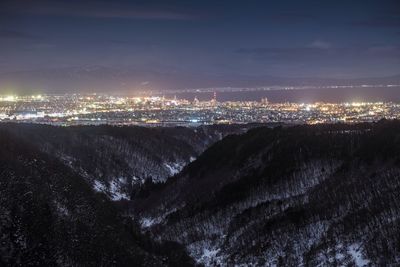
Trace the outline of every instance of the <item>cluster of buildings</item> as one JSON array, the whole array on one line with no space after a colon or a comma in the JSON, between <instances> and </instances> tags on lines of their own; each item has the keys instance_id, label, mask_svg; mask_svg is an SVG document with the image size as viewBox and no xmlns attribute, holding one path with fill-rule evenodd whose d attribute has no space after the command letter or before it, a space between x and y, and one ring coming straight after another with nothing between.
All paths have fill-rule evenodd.
<instances>
[{"instance_id":1,"label":"cluster of buildings","mask_svg":"<svg viewBox=\"0 0 400 267\"><path fill-rule=\"evenodd\" d=\"M66 94L62 95L8 96L0 96L0 122L25 122L49 124L66 126L75 125L96 125L101 124L124 125L165 126L193 126L204 124L261 123L281 122L286 123L332 123L341 122L348 123L377 121L383 118L390 119L400 119L400 104L388 102L360 103L324 103L320 102L311 104L299 103L271 103L265 98L258 101L232 101L218 102L215 93L210 100L201 101L196 98L192 100L172 98L167 98L159 96L137 97L108 95L104 94Z\"/></svg>"}]
</instances>

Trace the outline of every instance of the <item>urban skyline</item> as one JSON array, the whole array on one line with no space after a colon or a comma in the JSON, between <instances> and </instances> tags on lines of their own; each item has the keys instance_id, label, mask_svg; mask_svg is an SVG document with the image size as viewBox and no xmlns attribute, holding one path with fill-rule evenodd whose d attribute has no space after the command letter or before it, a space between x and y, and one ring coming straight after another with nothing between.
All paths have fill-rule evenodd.
<instances>
[{"instance_id":1,"label":"urban skyline","mask_svg":"<svg viewBox=\"0 0 400 267\"><path fill-rule=\"evenodd\" d=\"M164 96L144 96L140 97L107 95L108 94L65 94L61 95L5 96L0 96L0 122L24 122L64 126L83 125L100 125L104 124L117 125L133 125L154 127L159 126L182 126L195 127L201 125L219 124L274 123L299 124L342 123L376 122L382 119L400 119L400 103L386 102L354 102L332 103L327 102L301 103L288 102L280 103L270 103L267 98L263 98L258 101L218 101L216 91L209 100L200 100L195 96L193 100L175 98L168 98Z\"/></svg>"}]
</instances>

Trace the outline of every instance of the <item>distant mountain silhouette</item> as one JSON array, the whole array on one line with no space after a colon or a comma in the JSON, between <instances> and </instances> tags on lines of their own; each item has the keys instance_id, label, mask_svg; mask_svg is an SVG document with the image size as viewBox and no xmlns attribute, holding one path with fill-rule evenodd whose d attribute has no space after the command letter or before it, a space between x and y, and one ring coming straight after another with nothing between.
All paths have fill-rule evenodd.
<instances>
[{"instance_id":1,"label":"distant mountain silhouette","mask_svg":"<svg viewBox=\"0 0 400 267\"><path fill-rule=\"evenodd\" d=\"M28 71L24 71L0 74L0 82L3 88L7 88L7 85L21 93L30 93L39 91L50 93L81 92L103 92L130 93L138 91L153 90L163 90L193 88L224 87L250 87L280 85L284 86L323 85L342 85L353 84L357 85L366 84L400 84L400 75L385 77L377 77L357 79L344 79L322 78L313 77L307 78L299 78L277 77L266 75L261 76L241 75L224 75L196 74L180 71L156 70L140 70L133 68L115 68L99 66L88 66L86 67L73 67L54 69L43 69Z\"/></svg>"}]
</instances>

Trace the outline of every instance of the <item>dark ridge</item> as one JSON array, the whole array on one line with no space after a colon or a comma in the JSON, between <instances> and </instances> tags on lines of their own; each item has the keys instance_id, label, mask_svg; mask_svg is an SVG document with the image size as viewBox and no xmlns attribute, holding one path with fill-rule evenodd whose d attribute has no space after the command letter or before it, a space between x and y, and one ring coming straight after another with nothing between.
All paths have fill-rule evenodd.
<instances>
[{"instance_id":1,"label":"dark ridge","mask_svg":"<svg viewBox=\"0 0 400 267\"><path fill-rule=\"evenodd\" d=\"M195 258L209 266L244 264L290 266L339 266L367 264L371 266L395 266L400 264L400 232L398 226L400 222L400 200L397 193L400 189L400 122L383 120L376 123L322 125L267 128L255 128L242 135L229 136L211 146L196 161L191 163L178 175L164 185L148 191L145 196L135 202L136 213L143 218L157 220L148 230L156 238L177 241L187 246ZM201 253L205 249L217 251L215 255L207 258Z\"/></svg>"},{"instance_id":2,"label":"dark ridge","mask_svg":"<svg viewBox=\"0 0 400 267\"><path fill-rule=\"evenodd\" d=\"M173 242L162 243L156 242L141 234L138 225L129 219L120 215L114 206L103 194L95 193L83 178L57 160L40 151L35 147L1 129L0 134L0 141L1 145L0 156L0 263L6 266L176 266L191 266L195 263L186 253L184 247Z\"/></svg>"}]
</instances>

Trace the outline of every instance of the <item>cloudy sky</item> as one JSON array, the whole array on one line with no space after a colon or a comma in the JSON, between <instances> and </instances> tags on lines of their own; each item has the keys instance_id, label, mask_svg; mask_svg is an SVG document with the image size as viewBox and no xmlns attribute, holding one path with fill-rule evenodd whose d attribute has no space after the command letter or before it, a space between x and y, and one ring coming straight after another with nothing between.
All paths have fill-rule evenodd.
<instances>
[{"instance_id":1,"label":"cloudy sky","mask_svg":"<svg viewBox=\"0 0 400 267\"><path fill-rule=\"evenodd\" d=\"M308 77L320 77L341 78L387 76L400 74L400 2L395 0L309 1L257 1L207 1L165 1L91 0L87 1L65 0L1 0L0 5L0 74L36 70L48 70L97 66L140 71L184 73L192 76L213 75L230 77L238 75L253 76Z\"/></svg>"}]
</instances>

